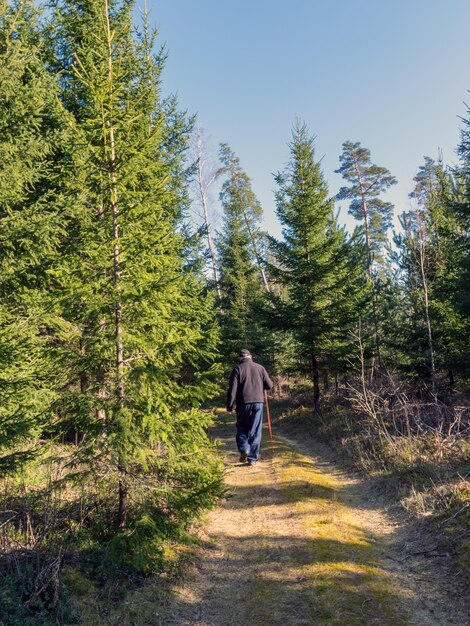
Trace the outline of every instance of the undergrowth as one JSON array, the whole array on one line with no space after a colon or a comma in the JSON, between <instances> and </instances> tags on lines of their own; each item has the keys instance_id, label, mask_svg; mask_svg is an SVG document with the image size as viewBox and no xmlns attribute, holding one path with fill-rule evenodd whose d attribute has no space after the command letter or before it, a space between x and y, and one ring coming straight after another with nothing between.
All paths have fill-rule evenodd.
<instances>
[{"instance_id":1,"label":"undergrowth","mask_svg":"<svg viewBox=\"0 0 470 626\"><path fill-rule=\"evenodd\" d=\"M271 401L273 414L282 426L293 434L305 436L306 432L335 450L350 468L376 478L382 490L386 491L406 509L408 513L428 527L436 536L440 549L450 555L464 579L470 578L470 431L468 419L460 419L459 428L452 427L457 422L451 410L446 411L446 407L439 407L440 421L436 417L434 407L425 414L423 407L408 406L408 424L403 427L398 414L392 416L383 411L381 415L372 416L365 411L359 411L352 398L350 389L343 389L337 394L331 393L326 395L321 416L315 415L311 408L311 390L308 383L298 385L282 398ZM412 421L417 414L420 420L417 424Z\"/></svg>"},{"instance_id":2,"label":"undergrowth","mask_svg":"<svg viewBox=\"0 0 470 626\"><path fill-rule=\"evenodd\" d=\"M117 475L104 472L81 474L67 466L68 451L66 444L55 447L47 458L23 468L21 474L3 478L0 484L0 541L2 586L0 592L0 625L5 626L39 626L102 623L110 608L126 604L126 596L152 578L154 587L162 587L165 580L176 572L181 561L192 551L197 540L191 533L192 524L204 511L213 506L223 490L221 464L214 447L208 442L198 453L175 459L161 459L146 476L129 476L131 492L126 530L118 531L116 513ZM91 606L94 614L88 621Z\"/></svg>"}]
</instances>

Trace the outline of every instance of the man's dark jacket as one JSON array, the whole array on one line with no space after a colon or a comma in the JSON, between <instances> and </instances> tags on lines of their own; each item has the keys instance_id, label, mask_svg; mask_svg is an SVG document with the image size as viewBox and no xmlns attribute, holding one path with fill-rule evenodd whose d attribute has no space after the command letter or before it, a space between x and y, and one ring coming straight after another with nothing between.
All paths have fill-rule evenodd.
<instances>
[{"instance_id":1,"label":"man's dark jacket","mask_svg":"<svg viewBox=\"0 0 470 626\"><path fill-rule=\"evenodd\" d=\"M237 407L237 412L243 409L244 404L262 402L264 402L264 390L268 390L273 387L273 383L269 377L264 367L259 364L253 362L251 358L244 358L232 371L229 380L229 386L227 396L227 410L231 411L235 403Z\"/></svg>"}]
</instances>

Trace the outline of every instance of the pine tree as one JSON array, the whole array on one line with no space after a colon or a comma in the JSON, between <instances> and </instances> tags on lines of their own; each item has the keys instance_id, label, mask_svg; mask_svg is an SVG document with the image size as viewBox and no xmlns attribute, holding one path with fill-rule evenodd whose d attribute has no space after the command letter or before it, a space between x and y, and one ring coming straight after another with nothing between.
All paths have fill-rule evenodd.
<instances>
[{"instance_id":1,"label":"pine tree","mask_svg":"<svg viewBox=\"0 0 470 626\"><path fill-rule=\"evenodd\" d=\"M379 196L392 185L396 184L396 180L386 168L375 165L371 161L370 151L358 143L348 142L343 143L343 152L340 158L341 167L337 170L350 185L349 187L342 187L337 195L338 200L351 200L349 212L355 219L363 223L367 253L367 271L371 278L378 265L383 259L383 250L388 230L392 225L393 205L389 202L383 201Z\"/></svg>"},{"instance_id":2,"label":"pine tree","mask_svg":"<svg viewBox=\"0 0 470 626\"><path fill-rule=\"evenodd\" d=\"M380 266L384 264L384 251L387 238L387 232L392 223L393 205L380 199L380 195L392 185L396 184L396 180L386 168L375 165L371 161L370 151L362 147L359 142L343 142L343 151L340 157L341 167L337 170L350 185L349 187L342 187L337 195L338 200L350 200L349 214L362 223L367 253L366 268L370 283L373 325L374 329L374 348L380 364L380 355L378 293L379 289L378 278Z\"/></svg>"},{"instance_id":3,"label":"pine tree","mask_svg":"<svg viewBox=\"0 0 470 626\"><path fill-rule=\"evenodd\" d=\"M221 144L220 159L227 176L223 184L220 196L224 214L224 223L223 230L217 241L219 256L220 279L223 312L221 316L222 340L222 352L227 366L231 363L241 347L249 348L258 358L263 354L263 340L260 325L259 309L263 294L262 284L266 279L259 251L260 238L259 223L262 213L261 206L252 189L250 179L240 166L239 160L226 144Z\"/></svg>"},{"instance_id":4,"label":"pine tree","mask_svg":"<svg viewBox=\"0 0 470 626\"><path fill-rule=\"evenodd\" d=\"M63 0L56 16L57 30L52 35L57 56L57 66L61 68L62 102L74 117L72 154L68 178L70 222L60 262L54 269L57 291L51 328L50 355L63 377L63 391L57 403L58 430L80 432L80 444L75 453L75 463L115 477L116 483L118 528L126 528L131 488L136 477L143 479L155 471L168 477L168 493L179 502L218 479L216 465L204 451L209 445L203 429L210 419L197 408L213 389L216 332L211 301L205 295L202 281L184 268L184 239L179 226L188 201L185 185L184 151L190 131L184 117L176 111L174 98L167 105L159 99L162 59L152 56L152 39L146 28L141 38L135 37L132 19L133 3L116 0ZM206 488L208 502L214 494Z\"/></svg>"},{"instance_id":5,"label":"pine tree","mask_svg":"<svg viewBox=\"0 0 470 626\"><path fill-rule=\"evenodd\" d=\"M273 312L285 325L285 329L291 331L298 345L301 356L309 362L314 389L313 401L316 412L320 413L320 396L319 375L321 367L338 368L347 353L351 354L351 330L358 316L361 298L361 275L359 250L348 240L344 229L338 226L334 212L334 200L328 198L328 189L319 164L314 157L314 144L305 125L298 122L294 128L292 141L290 145L291 158L286 171L277 175L276 180L279 189L276 194L277 214L283 226L284 241L272 240L271 244L277 263L269 268L274 277L287 289L288 298L284 301L272 296Z\"/></svg>"}]
</instances>

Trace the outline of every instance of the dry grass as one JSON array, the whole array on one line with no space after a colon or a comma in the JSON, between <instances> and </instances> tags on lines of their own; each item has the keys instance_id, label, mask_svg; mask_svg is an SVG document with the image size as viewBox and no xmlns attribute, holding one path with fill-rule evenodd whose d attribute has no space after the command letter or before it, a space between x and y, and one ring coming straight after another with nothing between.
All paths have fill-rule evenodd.
<instances>
[{"instance_id":1,"label":"dry grass","mask_svg":"<svg viewBox=\"0 0 470 626\"><path fill-rule=\"evenodd\" d=\"M193 574L173 587L173 600L164 612L163 623L169 626L196 624L203 626L285 625L348 626L386 626L399 625L442 626L442 621L423 610L410 584L390 570L383 557L388 551L388 541L395 530L378 507L367 498L357 481L347 478L330 466L298 451L286 439L276 438L274 458L266 447L263 460L254 468L238 464L236 452L229 452L227 480L231 495L210 515L205 529L209 540L201 547ZM230 451L234 447L232 429L223 428L218 431Z\"/></svg>"},{"instance_id":2,"label":"dry grass","mask_svg":"<svg viewBox=\"0 0 470 626\"><path fill-rule=\"evenodd\" d=\"M230 491L219 507L208 515L195 556L188 561L183 575L149 578L139 587L107 587L99 589L71 574L85 626L184 626L194 624L201 626L286 626L437 626L463 624L446 613L445 601L438 607L431 586L423 589L401 562L402 550L392 545L397 539L397 529L361 480L347 476L320 457L301 451L284 438L276 437L274 457L265 443L262 460L254 469L238 463L238 454L234 452L233 427L222 413L221 425L213 435L222 438L228 451L226 482ZM434 603L430 609L424 607L419 593L424 592L427 604Z\"/></svg>"},{"instance_id":3,"label":"dry grass","mask_svg":"<svg viewBox=\"0 0 470 626\"><path fill-rule=\"evenodd\" d=\"M147 621L138 624L155 624L155 611L161 600L154 595L160 588L163 599L166 582L194 549L194 539L187 530L187 518L181 519L167 504L168 483L156 486L157 481L134 480L129 498L129 523L125 533L117 533L116 514L117 475L97 471L92 474L78 474L78 469L66 466L70 455L70 445L53 446L40 462L23 466L22 472L0 480L0 572L5 579L0 595L0 626L41 626L75 624L102 625L109 616L110 624L130 625L135 623L135 615L142 613ZM213 453L208 450L202 462L208 466Z\"/></svg>"},{"instance_id":4,"label":"dry grass","mask_svg":"<svg viewBox=\"0 0 470 626\"><path fill-rule=\"evenodd\" d=\"M457 409L433 406L425 415L424 407L410 405L405 409L403 402L394 407L392 417L388 412L387 403L375 399L375 407L380 405L381 417L355 412L344 395L328 397L325 402L322 420L318 420L307 406L308 398L304 390L289 399L273 403L273 410L285 430L304 437L307 432L316 439L320 439L336 450L346 465L376 479L382 489L398 502L419 523L434 535L441 553L449 555L447 559L454 562L453 569L460 578L470 580L470 442L463 402L457 402Z\"/></svg>"},{"instance_id":5,"label":"dry grass","mask_svg":"<svg viewBox=\"0 0 470 626\"><path fill-rule=\"evenodd\" d=\"M299 562L294 568L295 576L300 582L302 600L300 613L292 623L340 626L355 626L370 624L390 624L405 625L409 623L405 599L408 594L396 584L381 562L376 544L381 539L368 528L364 518L372 514L360 508L354 510L342 501L341 493L345 486L344 478L327 472L325 466L319 472L309 458L297 452L285 444L278 442L275 465L279 474L278 478L284 504L295 517L294 536L303 538L303 545L296 556ZM286 583L282 572L280 584ZM270 623L268 619L259 623ZM283 616L279 614L279 624ZM267 585L262 580L262 587Z\"/></svg>"}]
</instances>

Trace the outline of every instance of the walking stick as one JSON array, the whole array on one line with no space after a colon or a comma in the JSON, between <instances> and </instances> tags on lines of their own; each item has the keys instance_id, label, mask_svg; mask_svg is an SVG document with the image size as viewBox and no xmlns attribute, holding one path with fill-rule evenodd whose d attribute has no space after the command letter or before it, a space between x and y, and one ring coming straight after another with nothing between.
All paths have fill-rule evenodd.
<instances>
[{"instance_id":1,"label":"walking stick","mask_svg":"<svg viewBox=\"0 0 470 626\"><path fill-rule=\"evenodd\" d=\"M274 451L271 421L269 407L268 398L266 390L264 391L266 407L267 414L268 430L269 430L270 442L272 450Z\"/></svg>"}]
</instances>

